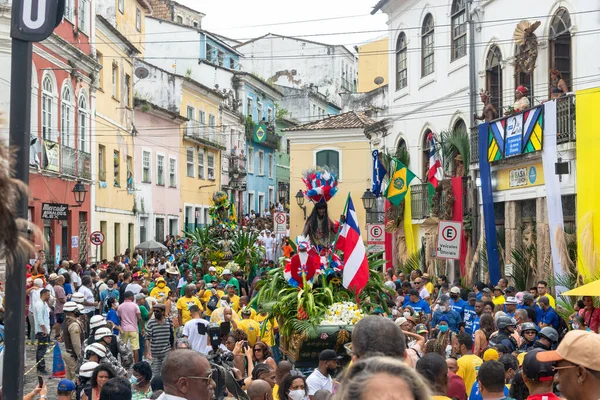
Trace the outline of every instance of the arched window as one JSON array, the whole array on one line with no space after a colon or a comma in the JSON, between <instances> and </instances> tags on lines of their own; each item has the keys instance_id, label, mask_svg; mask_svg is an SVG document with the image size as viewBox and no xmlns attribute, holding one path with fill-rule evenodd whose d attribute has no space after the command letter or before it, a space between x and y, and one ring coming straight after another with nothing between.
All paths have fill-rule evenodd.
<instances>
[{"instance_id":1,"label":"arched window","mask_svg":"<svg viewBox=\"0 0 600 400\"><path fill-rule=\"evenodd\" d=\"M58 139L55 137L54 126L53 102L54 92L54 86L51 78L47 75L43 78L42 89L42 136L44 140L56 141Z\"/></svg>"},{"instance_id":2,"label":"arched window","mask_svg":"<svg viewBox=\"0 0 600 400\"><path fill-rule=\"evenodd\" d=\"M398 38L396 46L396 90L402 89L407 86L407 39L405 33L401 32Z\"/></svg>"},{"instance_id":3,"label":"arched window","mask_svg":"<svg viewBox=\"0 0 600 400\"><path fill-rule=\"evenodd\" d=\"M535 95L534 78L533 73L529 73L522 71L515 74L515 89L519 86L525 86L528 90L528 97L532 105L533 103L533 99ZM515 54L519 54L519 47L517 44L515 47Z\"/></svg>"},{"instance_id":4,"label":"arched window","mask_svg":"<svg viewBox=\"0 0 600 400\"><path fill-rule=\"evenodd\" d=\"M62 92L61 101L61 142L62 146L66 146L71 148L75 148L74 134L73 107L73 103L71 90L69 86L65 85Z\"/></svg>"},{"instance_id":5,"label":"arched window","mask_svg":"<svg viewBox=\"0 0 600 400\"><path fill-rule=\"evenodd\" d=\"M421 175L422 179L425 179L429 170L430 147L430 144L428 140L428 136L433 132L429 129L428 128L423 136L422 151L422 171Z\"/></svg>"},{"instance_id":6,"label":"arched window","mask_svg":"<svg viewBox=\"0 0 600 400\"><path fill-rule=\"evenodd\" d=\"M486 89L490 94L490 101L495 107L499 114L502 114L502 94L503 90L502 85L502 65L501 67L502 55L500 49L495 45L489 50L486 61Z\"/></svg>"},{"instance_id":7,"label":"arched window","mask_svg":"<svg viewBox=\"0 0 600 400\"><path fill-rule=\"evenodd\" d=\"M466 21L466 14L465 10L466 0L454 0L452 5L451 16L452 51L452 59L453 61L466 55L466 37L467 39L466 30L467 26Z\"/></svg>"},{"instance_id":8,"label":"arched window","mask_svg":"<svg viewBox=\"0 0 600 400\"><path fill-rule=\"evenodd\" d=\"M424 20L422 28L422 77L426 76L434 72L434 23L433 18L431 14L427 14Z\"/></svg>"},{"instance_id":9,"label":"arched window","mask_svg":"<svg viewBox=\"0 0 600 400\"><path fill-rule=\"evenodd\" d=\"M466 132L467 130L465 122L461 119L459 118L455 123L453 127L453 131L458 132Z\"/></svg>"},{"instance_id":10,"label":"arched window","mask_svg":"<svg viewBox=\"0 0 600 400\"><path fill-rule=\"evenodd\" d=\"M316 152L316 165L320 167L327 167L331 170L336 170L341 176L340 163L340 155L339 151L335 150L321 150Z\"/></svg>"},{"instance_id":11,"label":"arched window","mask_svg":"<svg viewBox=\"0 0 600 400\"><path fill-rule=\"evenodd\" d=\"M83 152L90 153L88 135L88 103L85 95L81 94L79 98L78 105L78 132L79 150Z\"/></svg>"},{"instance_id":12,"label":"arched window","mask_svg":"<svg viewBox=\"0 0 600 400\"><path fill-rule=\"evenodd\" d=\"M570 31L571 25L571 21L569 13L565 8L559 8L551 20L549 39L550 59L550 66L555 69L559 70L568 87L572 88L571 79L571 36Z\"/></svg>"}]
</instances>

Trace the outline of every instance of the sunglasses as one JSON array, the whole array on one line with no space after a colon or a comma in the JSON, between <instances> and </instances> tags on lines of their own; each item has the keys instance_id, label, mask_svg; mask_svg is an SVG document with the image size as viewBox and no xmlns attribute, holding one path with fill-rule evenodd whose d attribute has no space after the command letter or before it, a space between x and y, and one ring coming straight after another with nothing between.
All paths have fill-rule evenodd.
<instances>
[{"instance_id":1,"label":"sunglasses","mask_svg":"<svg viewBox=\"0 0 600 400\"><path fill-rule=\"evenodd\" d=\"M208 375L207 377L202 377L190 376L186 376L186 378L193 379L195 379L206 380L208 384L212 379L212 374L213 376L212 370Z\"/></svg>"},{"instance_id":2,"label":"sunglasses","mask_svg":"<svg viewBox=\"0 0 600 400\"><path fill-rule=\"evenodd\" d=\"M254 348L253 351L256 352L263 352L263 349L261 348Z\"/></svg>"}]
</instances>

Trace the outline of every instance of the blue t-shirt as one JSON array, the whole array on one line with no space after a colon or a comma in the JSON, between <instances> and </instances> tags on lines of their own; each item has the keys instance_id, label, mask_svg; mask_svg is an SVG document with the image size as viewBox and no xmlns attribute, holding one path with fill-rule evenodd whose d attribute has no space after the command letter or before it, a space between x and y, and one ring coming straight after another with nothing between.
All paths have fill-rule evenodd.
<instances>
[{"instance_id":1,"label":"blue t-shirt","mask_svg":"<svg viewBox=\"0 0 600 400\"><path fill-rule=\"evenodd\" d=\"M462 321L460 315L454 310L451 309L443 313L439 310L434 312L431 325L433 326L437 326L441 317L444 316L448 319L448 323L449 329L458 334L458 327L461 321Z\"/></svg>"},{"instance_id":2,"label":"blue t-shirt","mask_svg":"<svg viewBox=\"0 0 600 400\"><path fill-rule=\"evenodd\" d=\"M470 400L483 400L483 398L479 390L478 381L475 381L470 394L468 398ZM507 396L509 395L509 390L505 385L504 390L504 395Z\"/></svg>"},{"instance_id":3,"label":"blue t-shirt","mask_svg":"<svg viewBox=\"0 0 600 400\"><path fill-rule=\"evenodd\" d=\"M418 302L414 303L409 300L408 302L405 302L404 307L409 306L413 308L416 314L417 313L421 311L422 311L426 314L431 314L431 310L429 304L425 301L421 299Z\"/></svg>"},{"instance_id":4,"label":"blue t-shirt","mask_svg":"<svg viewBox=\"0 0 600 400\"><path fill-rule=\"evenodd\" d=\"M459 296L459 300L455 301L451 299L450 302L450 307L455 311L461 316L461 319L464 319L465 306L467 306L469 302L462 300Z\"/></svg>"},{"instance_id":5,"label":"blue t-shirt","mask_svg":"<svg viewBox=\"0 0 600 400\"><path fill-rule=\"evenodd\" d=\"M476 299L477 301L481 301L482 299L482 293L484 292L480 292L476 294Z\"/></svg>"},{"instance_id":6,"label":"blue t-shirt","mask_svg":"<svg viewBox=\"0 0 600 400\"><path fill-rule=\"evenodd\" d=\"M120 326L120 319L117 313L114 309L110 309L107 314L106 316L106 320L109 321L113 322L116 326ZM119 335L119 333L118 329L113 329L113 334L118 335Z\"/></svg>"},{"instance_id":7,"label":"blue t-shirt","mask_svg":"<svg viewBox=\"0 0 600 400\"><path fill-rule=\"evenodd\" d=\"M465 327L465 332L469 334L471 334L474 332L473 328L473 324L476 317L475 307L467 303L464 308L464 312L463 319Z\"/></svg>"},{"instance_id":8,"label":"blue t-shirt","mask_svg":"<svg viewBox=\"0 0 600 400\"><path fill-rule=\"evenodd\" d=\"M472 325L472 331L471 335L474 343L475 340L475 336L474 338L475 333L480 327L480 317L476 315Z\"/></svg>"},{"instance_id":9,"label":"blue t-shirt","mask_svg":"<svg viewBox=\"0 0 600 400\"><path fill-rule=\"evenodd\" d=\"M541 310L541 317L538 322L544 323L545 324L550 325L556 330L558 330L559 324L559 318L557 314L553 308L549 307L546 311Z\"/></svg>"}]
</instances>

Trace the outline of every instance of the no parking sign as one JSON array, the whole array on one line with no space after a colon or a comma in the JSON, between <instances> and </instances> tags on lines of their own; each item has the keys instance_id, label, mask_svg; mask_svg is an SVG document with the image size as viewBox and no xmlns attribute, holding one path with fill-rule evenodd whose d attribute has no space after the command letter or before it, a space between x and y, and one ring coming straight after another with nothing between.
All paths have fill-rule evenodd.
<instances>
[{"instance_id":1,"label":"no parking sign","mask_svg":"<svg viewBox=\"0 0 600 400\"><path fill-rule=\"evenodd\" d=\"M438 232L438 239L436 256L439 258L460 260L460 247L462 231L462 223L453 221L439 221Z\"/></svg>"},{"instance_id":2,"label":"no parking sign","mask_svg":"<svg viewBox=\"0 0 600 400\"><path fill-rule=\"evenodd\" d=\"M385 247L385 233L383 224L367 224L367 236L368 252L373 253L384 251Z\"/></svg>"}]
</instances>

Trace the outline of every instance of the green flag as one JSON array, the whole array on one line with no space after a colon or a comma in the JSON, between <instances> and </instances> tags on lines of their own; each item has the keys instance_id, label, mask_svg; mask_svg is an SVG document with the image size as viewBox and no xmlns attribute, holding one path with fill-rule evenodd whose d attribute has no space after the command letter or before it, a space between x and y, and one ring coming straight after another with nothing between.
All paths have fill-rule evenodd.
<instances>
[{"instance_id":1,"label":"green flag","mask_svg":"<svg viewBox=\"0 0 600 400\"><path fill-rule=\"evenodd\" d=\"M393 204L397 206L401 204L405 197L410 183L415 176L415 174L399 161L395 159L395 171L391 177L390 182L386 190L386 198Z\"/></svg>"},{"instance_id":2,"label":"green flag","mask_svg":"<svg viewBox=\"0 0 600 400\"><path fill-rule=\"evenodd\" d=\"M265 141L267 136L267 128L265 124L260 123L256 125L255 124L254 133L253 131L254 139L253 137L254 142L259 143L261 143Z\"/></svg>"}]
</instances>

